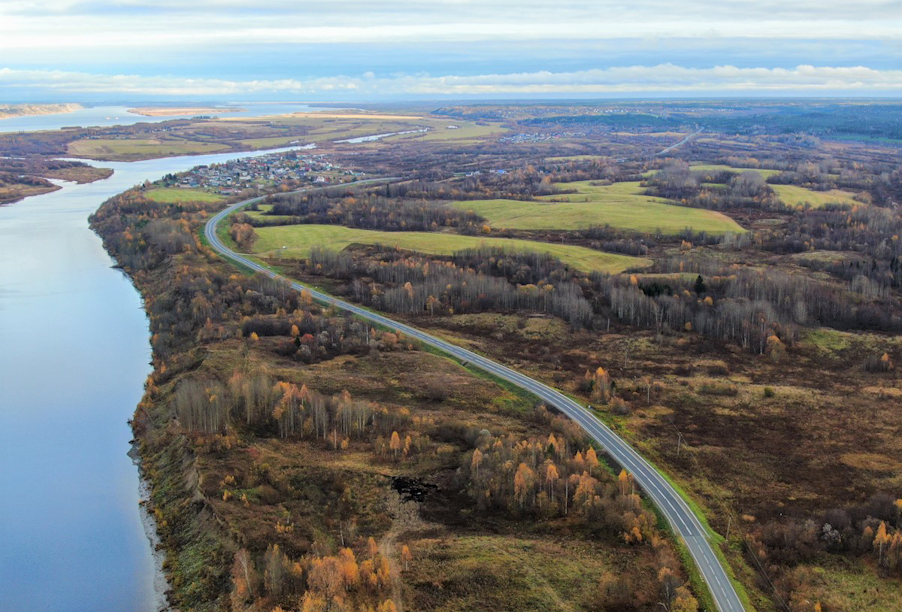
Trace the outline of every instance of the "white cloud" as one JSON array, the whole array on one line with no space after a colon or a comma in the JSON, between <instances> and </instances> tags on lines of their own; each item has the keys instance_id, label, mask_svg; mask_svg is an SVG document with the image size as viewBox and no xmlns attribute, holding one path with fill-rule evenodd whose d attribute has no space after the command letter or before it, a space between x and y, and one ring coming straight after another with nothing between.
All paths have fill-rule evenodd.
<instances>
[{"instance_id":1,"label":"white cloud","mask_svg":"<svg viewBox=\"0 0 902 612\"><path fill-rule=\"evenodd\" d=\"M0 50L20 53L59 50L77 54L89 49L185 47L301 43L387 43L564 40L603 40L627 38L753 38L774 39L897 40L902 29L902 0L858 0L851 2L748 0L636 0L630 3L612 0L560 0L552 4L537 0L332 0L314 2L295 0L72 0L0 0Z\"/></svg>"},{"instance_id":2,"label":"white cloud","mask_svg":"<svg viewBox=\"0 0 902 612\"><path fill-rule=\"evenodd\" d=\"M183 96L300 95L333 95L345 97L409 96L588 94L668 93L673 95L730 92L742 93L821 92L837 93L902 92L902 70L877 70L865 67L834 67L802 65L794 68L740 68L728 65L705 68L688 68L670 64L635 66L563 72L534 72L467 76L457 75L433 76L425 74L413 75L378 76L368 73L359 77L341 76L308 79L242 80L125 75L108 75L59 71L0 69L0 88L19 88L63 94L105 94Z\"/></svg>"}]
</instances>

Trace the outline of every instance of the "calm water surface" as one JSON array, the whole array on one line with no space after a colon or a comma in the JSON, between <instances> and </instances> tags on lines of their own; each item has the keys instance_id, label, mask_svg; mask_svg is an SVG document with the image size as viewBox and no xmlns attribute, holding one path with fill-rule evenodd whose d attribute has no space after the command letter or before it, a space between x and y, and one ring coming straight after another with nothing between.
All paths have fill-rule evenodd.
<instances>
[{"instance_id":1,"label":"calm water surface","mask_svg":"<svg viewBox=\"0 0 902 612\"><path fill-rule=\"evenodd\" d=\"M189 118L197 114L154 117L150 117L128 112L129 107L121 106L101 106L84 108L70 113L59 113L43 115L37 115L0 119L0 133L7 132L52 130L76 126L85 127L127 125L138 123L153 123L182 118ZM204 112L205 116L242 117L253 117L301 112L313 112L335 110L322 107L312 107L301 104L247 104L233 106L242 110L231 112Z\"/></svg>"},{"instance_id":2,"label":"calm water surface","mask_svg":"<svg viewBox=\"0 0 902 612\"><path fill-rule=\"evenodd\" d=\"M105 252L99 238L89 229L87 218L104 200L138 183L198 165L271 152L266 151L249 154L221 154L125 163L97 163L116 170L111 178L87 185L67 184L60 190L0 208L0 612L153 612L160 598L154 587L155 564L138 508L138 474L128 455L131 433L126 423L139 399L150 368L149 328L138 293Z\"/></svg>"}]
</instances>

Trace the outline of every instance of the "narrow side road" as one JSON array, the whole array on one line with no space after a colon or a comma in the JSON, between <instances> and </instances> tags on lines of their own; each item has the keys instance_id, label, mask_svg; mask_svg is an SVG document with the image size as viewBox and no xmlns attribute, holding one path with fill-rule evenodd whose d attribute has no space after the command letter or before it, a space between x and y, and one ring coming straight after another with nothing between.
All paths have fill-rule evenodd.
<instances>
[{"instance_id":1,"label":"narrow side road","mask_svg":"<svg viewBox=\"0 0 902 612\"><path fill-rule=\"evenodd\" d=\"M674 530L683 540L698 568L720 612L745 612L741 600L716 554L705 530L693 512L669 482L635 450L579 403L547 385L471 351L462 348L410 326L342 300L280 275L247 257L232 250L221 242L216 233L218 223L240 208L264 198L258 197L231 205L215 215L205 225L204 234L212 248L228 260L272 278L287 281L295 290L305 290L316 300L354 314L373 323L395 330L528 391L577 422L616 462L633 475L635 481L654 502ZM360 181L353 185L400 180L394 178Z\"/></svg>"},{"instance_id":2,"label":"narrow side road","mask_svg":"<svg viewBox=\"0 0 902 612\"><path fill-rule=\"evenodd\" d=\"M669 146L655 154L655 158L656 157L664 155L678 148L691 140L703 132L704 128L700 127L697 131L692 133L688 135L678 142L674 144Z\"/></svg>"}]
</instances>

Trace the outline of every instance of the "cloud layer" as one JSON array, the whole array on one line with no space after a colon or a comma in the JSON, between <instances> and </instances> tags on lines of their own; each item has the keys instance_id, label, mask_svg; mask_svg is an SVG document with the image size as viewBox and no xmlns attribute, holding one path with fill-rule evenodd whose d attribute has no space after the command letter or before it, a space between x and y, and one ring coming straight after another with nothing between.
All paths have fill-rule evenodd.
<instances>
[{"instance_id":1,"label":"cloud layer","mask_svg":"<svg viewBox=\"0 0 902 612\"><path fill-rule=\"evenodd\" d=\"M0 0L0 68L7 67L0 80L13 93L63 92L130 95L203 96L269 94L372 96L486 95L751 92L897 93L902 62L902 0L858 0L844 3L809 0L592 0L379 0Z\"/></svg>"},{"instance_id":2,"label":"cloud layer","mask_svg":"<svg viewBox=\"0 0 902 612\"><path fill-rule=\"evenodd\" d=\"M431 76L426 74L378 77L371 73L360 76L339 76L308 79L236 80L129 75L107 75L61 71L0 69L0 88L23 88L70 94L111 93L179 97L251 96L261 94L345 98L372 96L482 96L566 94L625 94L634 93L675 94L750 93L825 92L855 94L879 92L902 93L902 70L877 70L865 67L819 67L803 65L790 69L778 68L741 68L727 65L708 68L687 68L667 63L654 66L633 66L565 72L542 71L527 73Z\"/></svg>"}]
</instances>

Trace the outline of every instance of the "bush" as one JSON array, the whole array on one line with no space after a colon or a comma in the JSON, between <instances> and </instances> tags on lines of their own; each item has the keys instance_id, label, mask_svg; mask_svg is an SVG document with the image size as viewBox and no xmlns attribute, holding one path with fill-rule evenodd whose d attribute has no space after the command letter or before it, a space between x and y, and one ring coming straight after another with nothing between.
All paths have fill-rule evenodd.
<instances>
[{"instance_id":1,"label":"bush","mask_svg":"<svg viewBox=\"0 0 902 612\"><path fill-rule=\"evenodd\" d=\"M720 364L716 364L708 367L708 373L710 376L721 377L727 377L730 373L729 369L724 365Z\"/></svg>"},{"instance_id":2,"label":"bush","mask_svg":"<svg viewBox=\"0 0 902 612\"><path fill-rule=\"evenodd\" d=\"M612 401L611 406L611 412L616 415L621 416L626 416L631 413L631 409L629 405L622 399L618 397L614 397Z\"/></svg>"},{"instance_id":3,"label":"bush","mask_svg":"<svg viewBox=\"0 0 902 612\"><path fill-rule=\"evenodd\" d=\"M769 387L765 387L764 390L764 397L767 398L771 398L775 396L775 392L773 388Z\"/></svg>"},{"instance_id":4,"label":"bush","mask_svg":"<svg viewBox=\"0 0 902 612\"><path fill-rule=\"evenodd\" d=\"M700 393L707 395L724 396L734 396L738 395L738 389L733 385L709 384L703 384L700 389Z\"/></svg>"}]
</instances>

